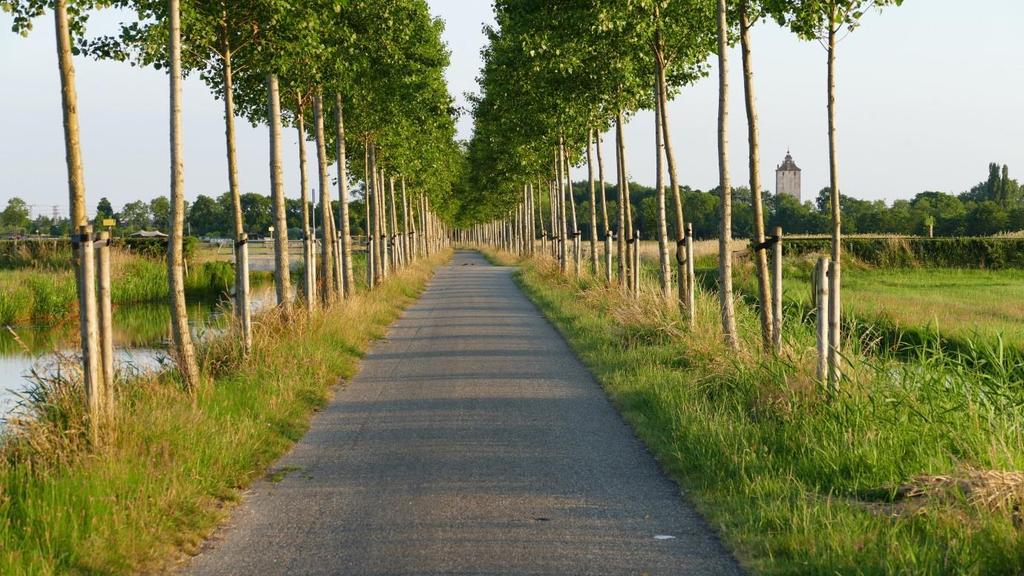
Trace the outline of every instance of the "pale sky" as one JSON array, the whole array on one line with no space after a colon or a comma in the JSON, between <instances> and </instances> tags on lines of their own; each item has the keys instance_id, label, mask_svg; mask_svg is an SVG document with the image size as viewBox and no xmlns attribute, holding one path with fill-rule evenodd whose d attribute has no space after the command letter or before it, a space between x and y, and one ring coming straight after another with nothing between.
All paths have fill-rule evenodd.
<instances>
[{"instance_id":1,"label":"pale sky","mask_svg":"<svg viewBox=\"0 0 1024 576\"><path fill-rule=\"evenodd\" d=\"M1012 177L1024 176L1024 63L1018 28L1024 23L1024 3L1019 0L905 0L903 6L865 17L863 26L841 43L839 63L840 169L843 192L858 198L896 200L928 189L959 193L985 178L989 161L1009 164ZM125 64L76 59L88 203L91 212L101 195L109 197L117 210L127 201L168 194L167 77L161 72L133 68ZM50 214L53 204L67 214L66 178L52 18L42 17L27 40L9 32L10 17L0 12L0 146L0 208L13 196L24 197L39 212ZM827 185L827 143L825 105L825 52L817 43L805 42L771 24L757 27L753 40L762 137L762 171L765 188L774 189L774 169L789 148L802 171L805 200ZM703 190L717 185L716 134L717 84L713 76L683 90L670 107L670 119L683 183ZM185 165L187 196L218 195L227 189L221 105L196 78L185 81ZM483 44L482 25L492 20L490 0L429 0L433 13L447 21L445 39L451 50L450 91L462 105L464 92L475 91ZM239 121L238 148L242 191L268 193L267 131ZM746 133L739 54L731 51L731 164L735 186L746 183ZM642 112L627 126L628 164L633 179L650 184L654 179L652 114ZM288 130L285 142L285 174L289 196L299 196L295 131ZM107 31L118 19L117 12L94 16L91 32ZM472 129L469 118L460 120L460 137L468 138Z\"/></svg>"}]
</instances>

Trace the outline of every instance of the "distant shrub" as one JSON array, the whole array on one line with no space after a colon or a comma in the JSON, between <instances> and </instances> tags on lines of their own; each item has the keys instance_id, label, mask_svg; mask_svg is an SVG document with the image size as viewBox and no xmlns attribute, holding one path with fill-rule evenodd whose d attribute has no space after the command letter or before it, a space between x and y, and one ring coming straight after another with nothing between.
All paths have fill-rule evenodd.
<instances>
[{"instance_id":1,"label":"distant shrub","mask_svg":"<svg viewBox=\"0 0 1024 576\"><path fill-rule=\"evenodd\" d=\"M66 239L34 240L6 240L0 241L0 269L10 270L28 268L51 270L71 269L71 257L70 242Z\"/></svg>"}]
</instances>

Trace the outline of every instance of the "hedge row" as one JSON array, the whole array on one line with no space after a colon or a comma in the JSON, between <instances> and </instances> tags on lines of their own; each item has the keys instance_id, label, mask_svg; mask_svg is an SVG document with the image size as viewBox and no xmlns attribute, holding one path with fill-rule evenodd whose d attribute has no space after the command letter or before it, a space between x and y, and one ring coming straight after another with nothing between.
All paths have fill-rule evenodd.
<instances>
[{"instance_id":1,"label":"hedge row","mask_svg":"<svg viewBox=\"0 0 1024 576\"><path fill-rule=\"evenodd\" d=\"M1024 268L1024 238L974 237L944 237L940 238L898 237L863 238L846 238L842 242L844 253L869 265L894 268L905 267L963 268L1001 269L1012 268ZM813 254L828 254L832 243L828 238L794 238L785 240L785 251L787 255L799 256Z\"/></svg>"}]
</instances>

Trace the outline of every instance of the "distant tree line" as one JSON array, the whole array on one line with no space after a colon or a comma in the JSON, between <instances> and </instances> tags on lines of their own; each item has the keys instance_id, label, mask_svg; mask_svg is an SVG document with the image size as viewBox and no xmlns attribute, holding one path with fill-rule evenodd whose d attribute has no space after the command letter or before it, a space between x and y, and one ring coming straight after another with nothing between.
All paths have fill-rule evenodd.
<instances>
[{"instance_id":1,"label":"distant tree line","mask_svg":"<svg viewBox=\"0 0 1024 576\"><path fill-rule=\"evenodd\" d=\"M845 234L877 234L928 235L930 225L935 236L986 236L1006 232L1024 230L1024 187L1009 177L1008 167L992 163L986 180L959 194L934 191L921 192L909 200L897 200L889 204L882 200L869 201L841 195L842 229ZM831 223L829 197L830 189L826 187L811 201L799 202L790 196L765 193L765 217L769 229L780 225L787 234L827 234ZM681 190L686 213L693 224L695 236L705 238L718 237L720 196L719 188L703 191L684 186ZM637 208L633 213L633 225L647 238L653 238L657 219L656 188L631 182L629 186L630 199ZM748 187L735 187L732 191L732 220L734 235L748 239L753 236L754 218L752 196ZM574 186L578 222L588 222L590 213L589 188L587 182L576 182ZM617 185L607 185L609 211L616 211ZM670 236L675 236L675 221L667 221ZM583 238L589 238L589 226L580 225Z\"/></svg>"},{"instance_id":2,"label":"distant tree line","mask_svg":"<svg viewBox=\"0 0 1024 576\"><path fill-rule=\"evenodd\" d=\"M928 235L930 225L935 236L985 236L1024 229L1024 187L1010 177L1008 166L992 163L986 180L959 194L934 191L921 192L909 200L896 200L891 205L882 200L869 201L841 195L843 233L850 234ZM769 228L780 226L789 234L826 234L830 230L829 188L823 188L814 200L801 203L787 195L765 194L766 218ZM168 198L159 197L147 202L142 200L129 202L116 212L107 198L101 198L97 205L95 224L106 218L117 219L117 232L125 234L144 229L166 231L169 212ZM202 194L186 206L186 223L192 237L231 237L231 196L225 192L216 198ZM0 231L6 234L29 234L58 235L67 233L67 219L41 215L32 220L28 203L15 196L0 213ZM713 238L718 235L720 192L717 188L703 191L684 186L682 190L685 208L698 237ZM255 193L241 194L242 211L247 233L254 238L266 237L272 223L271 196ZM628 189L634 206L633 225L649 238L656 224L656 189L633 182ZM752 238L754 222L752 196L748 187L737 187L733 189L732 223L736 237ZM355 189L349 212L353 236L365 235L365 207L360 190ZM302 225L302 201L290 198L285 200L289 236L298 238ZM578 222L587 224L590 213L588 182L575 182L574 187ZM617 185L609 184L606 188L609 211L616 212ZM318 231L322 229L320 214L310 202L310 211ZM589 226L580 225L583 237L589 240ZM675 235L675 222L667 222L670 235Z\"/></svg>"},{"instance_id":3,"label":"distant tree line","mask_svg":"<svg viewBox=\"0 0 1024 576\"><path fill-rule=\"evenodd\" d=\"M123 236L142 230L155 230L167 233L170 209L167 197L157 197L147 202L140 200L127 203L116 212L108 198L99 199L93 224L99 229L105 219L116 219L115 235ZM215 198L201 194L192 203L186 202L186 233L192 236L207 238L229 238L232 234L230 214L232 200L228 192ZM70 233L69 219L42 215L32 218L31 209L25 200L14 196L0 213L0 233L17 236L62 236ZM273 222L271 196L254 193L245 193L240 196L246 232L254 239L266 237ZM286 214L290 237L301 238L302 222L302 200L288 198L286 202ZM360 198L349 203L352 235L365 235L365 202ZM310 201L309 206L310 214L319 234L322 229L321 215ZM336 199L332 204L336 211L339 203Z\"/></svg>"},{"instance_id":4,"label":"distant tree line","mask_svg":"<svg viewBox=\"0 0 1024 576\"><path fill-rule=\"evenodd\" d=\"M230 237L232 233L230 217L231 197L229 193L225 193L215 198L201 194L188 207L186 220L193 236L204 237ZM240 196L242 213L246 233L252 238L267 237L270 226L274 226L271 209L272 197L256 193L245 193ZM300 238L303 221L302 200L288 197L285 201L285 213L290 237ZM349 203L349 217L351 234L358 236L365 235L365 204L361 197ZM309 205L310 217L319 237L323 227L320 213L314 209L312 201ZM332 206L337 214L338 201L334 200Z\"/></svg>"}]
</instances>

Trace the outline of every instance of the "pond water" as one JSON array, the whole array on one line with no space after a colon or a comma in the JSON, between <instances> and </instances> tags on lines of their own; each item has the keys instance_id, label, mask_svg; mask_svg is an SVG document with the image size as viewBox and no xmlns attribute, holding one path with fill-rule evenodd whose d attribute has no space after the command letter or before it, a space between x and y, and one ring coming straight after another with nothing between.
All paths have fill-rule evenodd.
<instances>
[{"instance_id":1,"label":"pond water","mask_svg":"<svg viewBox=\"0 0 1024 576\"><path fill-rule=\"evenodd\" d=\"M33 371L44 376L56 369L58 355L78 354L77 321L73 318L57 326L22 326L0 327L0 427L6 416L16 407L23 392L30 387ZM115 370L127 370L143 372L160 370L169 363L167 345L170 338L170 315L167 305L162 303L117 306L114 311ZM226 325L231 303L223 301L190 302L188 310L193 337L199 340L221 333ZM275 303L273 285L252 289L252 308L255 313Z\"/></svg>"}]
</instances>

